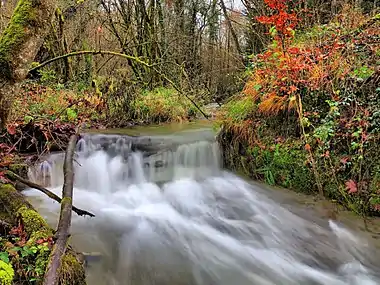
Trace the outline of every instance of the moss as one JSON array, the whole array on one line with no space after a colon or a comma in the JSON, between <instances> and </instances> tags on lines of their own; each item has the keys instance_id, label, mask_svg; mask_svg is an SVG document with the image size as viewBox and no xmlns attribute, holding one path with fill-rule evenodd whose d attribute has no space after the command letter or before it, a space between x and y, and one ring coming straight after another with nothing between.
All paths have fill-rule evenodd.
<instances>
[{"instance_id":1,"label":"moss","mask_svg":"<svg viewBox=\"0 0 380 285\"><path fill-rule=\"evenodd\" d=\"M1 219L10 223L16 223L16 214L19 208L24 206L31 207L31 206L24 198L21 193L17 192L13 185L9 184L0 184L0 217Z\"/></svg>"},{"instance_id":2,"label":"moss","mask_svg":"<svg viewBox=\"0 0 380 285\"><path fill-rule=\"evenodd\" d=\"M2 75L7 78L11 78L12 69L10 61L10 55L15 52L18 52L19 48L23 43L27 32L27 28L29 24L36 20L37 15L35 6L38 5L32 0L20 0L13 14L11 21L3 33L0 39L0 68Z\"/></svg>"},{"instance_id":3,"label":"moss","mask_svg":"<svg viewBox=\"0 0 380 285\"><path fill-rule=\"evenodd\" d=\"M85 279L85 274L82 262L80 262L78 256L76 256L76 254L69 250L63 257L62 262L62 264L60 270L60 284L84 285L86 284Z\"/></svg>"},{"instance_id":4,"label":"moss","mask_svg":"<svg viewBox=\"0 0 380 285\"><path fill-rule=\"evenodd\" d=\"M63 199L62 197L61 205L70 204L72 204L72 199L68 197L64 197Z\"/></svg>"},{"instance_id":5,"label":"moss","mask_svg":"<svg viewBox=\"0 0 380 285\"><path fill-rule=\"evenodd\" d=\"M14 163L16 164L12 164L8 167L10 171L11 171L22 177L27 177L28 166L27 164L19 163Z\"/></svg>"},{"instance_id":6,"label":"moss","mask_svg":"<svg viewBox=\"0 0 380 285\"><path fill-rule=\"evenodd\" d=\"M24 224L24 228L29 237L26 245L30 246L35 245L38 239L51 237L53 235L53 231L42 217L33 208L17 190L10 184L0 184L0 215L6 217L5 221L16 223L18 218L21 218ZM60 273L60 284L85 285L85 273L83 265L78 255L69 247L63 258ZM35 268L39 270L38 275L43 276L50 256L50 250L46 251L42 251L35 259ZM2 277L2 265L0 262L0 281L3 282ZM12 284L11 282L9 283L0 283L0 285L5 284ZM62 202L67 204L68 200L67 199Z\"/></svg>"},{"instance_id":7,"label":"moss","mask_svg":"<svg viewBox=\"0 0 380 285\"><path fill-rule=\"evenodd\" d=\"M0 284L3 285L11 285L14 277L14 271L11 265L8 264L1 260L0 261Z\"/></svg>"},{"instance_id":8,"label":"moss","mask_svg":"<svg viewBox=\"0 0 380 285\"><path fill-rule=\"evenodd\" d=\"M25 231L30 235L31 235L45 229L48 229L48 226L46 222L36 211L32 209L28 209L27 207L22 207L18 210L18 214L21 216L23 222L24 222Z\"/></svg>"}]
</instances>

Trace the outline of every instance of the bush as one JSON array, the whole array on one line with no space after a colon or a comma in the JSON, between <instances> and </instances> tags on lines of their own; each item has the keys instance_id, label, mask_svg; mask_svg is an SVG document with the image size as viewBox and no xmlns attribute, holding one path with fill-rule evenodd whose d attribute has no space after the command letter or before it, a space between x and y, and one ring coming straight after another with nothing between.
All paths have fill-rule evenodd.
<instances>
[{"instance_id":1,"label":"bush","mask_svg":"<svg viewBox=\"0 0 380 285\"><path fill-rule=\"evenodd\" d=\"M244 139L255 154L251 163L255 165L254 171L259 173L258 178L263 179L268 183L299 189L316 189L316 187L307 183L312 172L316 184L326 196L337 200L356 212L365 213L380 212L380 197L379 184L375 181L380 169L379 156L377 149L379 144L380 109L379 90L380 16L371 17L361 14L358 10L347 7L328 25L312 28L298 35L295 28L299 20L293 12L289 12L284 1L271 1L272 16L258 17L259 22L271 25L269 32L273 36L273 41L266 51L252 57L252 74L245 87L243 96L237 97L225 107L221 117L222 124L234 132L235 138ZM293 141L299 148L289 147L285 150L277 147L271 152L272 142L281 139ZM302 175L307 178L302 182Z\"/></svg>"}]
</instances>

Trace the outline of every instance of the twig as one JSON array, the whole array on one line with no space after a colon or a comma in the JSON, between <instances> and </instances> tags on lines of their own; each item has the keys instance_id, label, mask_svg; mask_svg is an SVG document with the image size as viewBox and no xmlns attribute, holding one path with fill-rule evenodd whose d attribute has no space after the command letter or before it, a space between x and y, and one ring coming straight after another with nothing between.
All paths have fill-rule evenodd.
<instances>
[{"instance_id":1,"label":"twig","mask_svg":"<svg viewBox=\"0 0 380 285\"><path fill-rule=\"evenodd\" d=\"M76 133L75 135L71 136L65 155L63 170L64 174L64 182L62 194L63 199L62 200L59 222L55 236L56 242L52 250L45 274L43 285L59 285L59 272L62 262L62 258L66 251L69 235L69 230L71 225L72 209L73 186L74 182L73 160L76 143L78 134Z\"/></svg>"},{"instance_id":2,"label":"twig","mask_svg":"<svg viewBox=\"0 0 380 285\"><path fill-rule=\"evenodd\" d=\"M0 220L0 227L6 228L10 228L11 226L12 225L7 222L2 220Z\"/></svg>"},{"instance_id":3,"label":"twig","mask_svg":"<svg viewBox=\"0 0 380 285\"><path fill-rule=\"evenodd\" d=\"M58 202L59 203L61 203L62 199L58 196L52 192L45 188L37 184L23 178L11 171L7 170L6 174L10 179L19 181L20 182L30 187L38 190L46 195L50 198ZM72 209L74 212L80 216L86 216L95 217L95 215L87 211L83 210L80 209L74 206L73 205Z\"/></svg>"}]
</instances>

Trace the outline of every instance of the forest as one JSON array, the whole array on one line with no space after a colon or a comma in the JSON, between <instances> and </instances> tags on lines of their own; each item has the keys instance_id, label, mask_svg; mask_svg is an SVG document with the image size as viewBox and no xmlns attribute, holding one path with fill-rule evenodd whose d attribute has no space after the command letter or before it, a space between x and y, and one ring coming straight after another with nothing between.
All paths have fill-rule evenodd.
<instances>
[{"instance_id":1,"label":"forest","mask_svg":"<svg viewBox=\"0 0 380 285\"><path fill-rule=\"evenodd\" d=\"M13 187L25 178L26 167L47 153L66 149L72 135L76 134L78 127L86 129L130 128L136 126L211 119L219 130L218 141L222 149L225 167L259 181L328 199L363 217L380 215L380 155L378 150L380 136L380 1L368 0L106 0L0 0L0 15L0 198L3 204L0 215L0 284L39 284L43 279L54 243L51 230L41 218ZM84 274L75 252L70 248L62 260L63 269L56 281L60 284L84 284ZM34 280L38 283L28 283L24 280Z\"/></svg>"}]
</instances>

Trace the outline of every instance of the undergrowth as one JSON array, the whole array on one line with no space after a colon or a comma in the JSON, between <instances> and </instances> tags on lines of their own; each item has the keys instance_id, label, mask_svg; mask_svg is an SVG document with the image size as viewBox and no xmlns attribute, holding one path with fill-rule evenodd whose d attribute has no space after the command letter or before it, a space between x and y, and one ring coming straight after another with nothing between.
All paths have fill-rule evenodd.
<instances>
[{"instance_id":1,"label":"undergrowth","mask_svg":"<svg viewBox=\"0 0 380 285\"><path fill-rule=\"evenodd\" d=\"M38 82L29 81L23 84L20 93L15 100L10 117L10 122L18 121L27 123L34 120L49 120L51 121L58 120L62 122L74 122L72 123L87 121L100 121L106 118L107 111L105 102L101 95L91 90L82 90L68 89L62 84L42 84Z\"/></svg>"},{"instance_id":2,"label":"undergrowth","mask_svg":"<svg viewBox=\"0 0 380 285\"><path fill-rule=\"evenodd\" d=\"M2 284L38 284L42 282L46 267L52 247L53 242L52 238L34 240L29 238L28 234L25 231L21 222L19 225L12 228L0 237L0 262L2 262L2 267L5 272L3 273L1 278Z\"/></svg>"},{"instance_id":3,"label":"undergrowth","mask_svg":"<svg viewBox=\"0 0 380 285\"><path fill-rule=\"evenodd\" d=\"M377 150L379 143L380 109L380 71L378 67L380 63L380 14L373 17L362 14L360 10L348 6L327 25L314 27L305 31L297 30L298 18L296 11L287 9L286 1L265 0L272 13L257 19L260 23L269 25L269 32L274 40L263 53L253 56L250 69L251 75L245 86L243 93L224 106L219 118L225 132L233 133L233 139L243 142L250 151L244 155L250 156L250 175L270 183L306 191L319 191L319 194L337 200L355 212L362 214L380 214L379 154Z\"/></svg>"},{"instance_id":4,"label":"undergrowth","mask_svg":"<svg viewBox=\"0 0 380 285\"><path fill-rule=\"evenodd\" d=\"M142 89L133 85L128 87L124 86L125 82L117 82L113 79L98 78L93 80L91 86L82 82L62 84L57 83L53 71L47 70L41 72L42 76L38 81L28 81L24 83L19 94L15 99L9 121L13 122L26 123L33 121L56 121L76 124L86 122L92 124L115 125L117 126L127 122L138 123L161 123L188 120L196 116L197 110L188 99L178 93L175 89L162 87L151 90Z\"/></svg>"},{"instance_id":5,"label":"undergrowth","mask_svg":"<svg viewBox=\"0 0 380 285\"><path fill-rule=\"evenodd\" d=\"M133 101L131 110L133 119L140 120L150 123L157 123L179 121L187 120L195 117L197 111L190 101L183 96L178 94L178 93L175 89L162 87L149 91L143 91L138 94Z\"/></svg>"}]
</instances>

